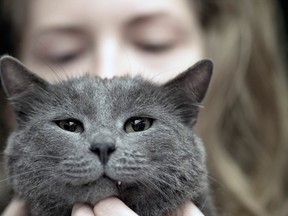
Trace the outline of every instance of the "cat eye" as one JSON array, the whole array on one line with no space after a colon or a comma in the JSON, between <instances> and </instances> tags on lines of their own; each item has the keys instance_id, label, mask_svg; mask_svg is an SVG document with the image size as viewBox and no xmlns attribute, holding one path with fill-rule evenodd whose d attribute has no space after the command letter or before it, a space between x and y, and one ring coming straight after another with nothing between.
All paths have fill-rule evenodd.
<instances>
[{"instance_id":1,"label":"cat eye","mask_svg":"<svg viewBox=\"0 0 288 216\"><path fill-rule=\"evenodd\" d=\"M68 119L64 120L61 120L55 121L58 126L62 129L70 132L78 133L82 133L84 130L83 124L80 121L72 119Z\"/></svg>"},{"instance_id":2,"label":"cat eye","mask_svg":"<svg viewBox=\"0 0 288 216\"><path fill-rule=\"evenodd\" d=\"M130 133L143 131L148 129L152 126L153 120L153 119L145 117L134 117L127 120L124 126L124 129L126 133Z\"/></svg>"}]
</instances>

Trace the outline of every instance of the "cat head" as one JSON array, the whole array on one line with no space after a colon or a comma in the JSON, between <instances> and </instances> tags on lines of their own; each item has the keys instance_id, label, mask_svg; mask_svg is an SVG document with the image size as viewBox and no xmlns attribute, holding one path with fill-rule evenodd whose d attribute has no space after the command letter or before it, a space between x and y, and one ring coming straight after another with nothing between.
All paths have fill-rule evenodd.
<instances>
[{"instance_id":1,"label":"cat head","mask_svg":"<svg viewBox=\"0 0 288 216\"><path fill-rule=\"evenodd\" d=\"M195 194L202 188L206 177L206 170L204 162L205 156L202 144L192 130L197 118L200 104L206 93L212 75L212 63L208 60L202 60L186 70L170 81L161 85L146 81L140 78L123 77L110 79L103 79L87 75L51 84L29 71L23 64L11 57L5 55L1 60L0 65L2 85L12 105L17 117L18 126L10 137L5 151L8 159L8 168L13 179L14 188L21 193L35 197L39 196L40 191L45 191L49 194L58 194L60 189L64 197L69 197L72 203L81 201L90 202L96 202L99 198L111 195L118 195L117 182L122 182L123 191L142 185L146 193L152 193L156 187L164 190L168 184L175 190L184 192L193 185ZM165 192L167 196L175 196L175 191L171 194ZM87 190L86 196L83 195L83 190ZM39 190L35 190L35 183L37 186ZM74 192L69 191L72 187Z\"/></svg>"}]
</instances>

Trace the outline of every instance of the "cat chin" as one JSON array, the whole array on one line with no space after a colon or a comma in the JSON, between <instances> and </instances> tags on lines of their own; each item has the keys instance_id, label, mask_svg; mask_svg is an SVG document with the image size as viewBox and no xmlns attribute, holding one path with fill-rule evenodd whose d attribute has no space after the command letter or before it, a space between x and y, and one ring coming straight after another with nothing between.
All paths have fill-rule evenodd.
<instances>
[{"instance_id":1,"label":"cat chin","mask_svg":"<svg viewBox=\"0 0 288 216\"><path fill-rule=\"evenodd\" d=\"M95 181L96 182L90 182L90 183L75 187L76 186L71 186L67 185L66 188L67 194L63 194L63 198L66 199L67 203L75 204L76 203L88 203L92 205L94 205L101 200L105 199L106 198L114 196L117 197L119 196L119 182L112 180L109 178L103 176ZM75 191L72 195L71 191Z\"/></svg>"}]
</instances>

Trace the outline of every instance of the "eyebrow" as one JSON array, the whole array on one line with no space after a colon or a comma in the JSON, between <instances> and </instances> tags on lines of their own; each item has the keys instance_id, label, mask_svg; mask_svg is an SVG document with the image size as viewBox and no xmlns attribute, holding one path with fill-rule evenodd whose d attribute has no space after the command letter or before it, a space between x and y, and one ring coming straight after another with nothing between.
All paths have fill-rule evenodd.
<instances>
[{"instance_id":1,"label":"eyebrow","mask_svg":"<svg viewBox=\"0 0 288 216\"><path fill-rule=\"evenodd\" d=\"M187 29L183 23L176 17L164 12L157 12L155 13L150 13L142 15L140 15L132 19L128 24L129 27L137 26L143 24L147 24L156 20L162 20L166 22L166 20L168 24L171 24L179 30L185 32L187 31Z\"/></svg>"},{"instance_id":2,"label":"eyebrow","mask_svg":"<svg viewBox=\"0 0 288 216\"><path fill-rule=\"evenodd\" d=\"M33 38L40 38L43 36L50 35L50 34L71 35L82 35L84 28L83 28L79 25L74 25L64 24L66 25L61 25L49 27L44 27L38 30L37 31L34 35Z\"/></svg>"},{"instance_id":3,"label":"eyebrow","mask_svg":"<svg viewBox=\"0 0 288 216\"><path fill-rule=\"evenodd\" d=\"M171 17L170 15L164 12L157 12L155 13L147 13L140 15L134 16L136 17L132 19L130 23L131 24L135 24L133 23L137 24L139 22L143 22L148 21L152 19L167 18L165 17L169 18Z\"/></svg>"}]
</instances>

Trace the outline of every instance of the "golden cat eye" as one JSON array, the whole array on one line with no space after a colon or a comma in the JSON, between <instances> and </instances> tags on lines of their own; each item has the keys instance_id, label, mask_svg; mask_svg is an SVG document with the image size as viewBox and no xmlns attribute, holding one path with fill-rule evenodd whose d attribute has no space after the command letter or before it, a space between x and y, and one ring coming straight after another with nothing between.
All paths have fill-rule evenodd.
<instances>
[{"instance_id":1,"label":"golden cat eye","mask_svg":"<svg viewBox=\"0 0 288 216\"><path fill-rule=\"evenodd\" d=\"M56 121L56 124L61 128L64 130L71 132L78 133L82 133L84 130L83 124L80 121L72 119L65 119L67 120L62 120Z\"/></svg>"},{"instance_id":2,"label":"golden cat eye","mask_svg":"<svg viewBox=\"0 0 288 216\"><path fill-rule=\"evenodd\" d=\"M124 126L124 129L126 133L130 133L143 131L148 129L152 126L153 120L153 119L145 117L134 117L127 120Z\"/></svg>"}]
</instances>

